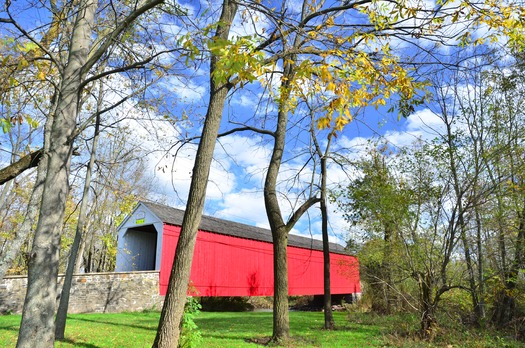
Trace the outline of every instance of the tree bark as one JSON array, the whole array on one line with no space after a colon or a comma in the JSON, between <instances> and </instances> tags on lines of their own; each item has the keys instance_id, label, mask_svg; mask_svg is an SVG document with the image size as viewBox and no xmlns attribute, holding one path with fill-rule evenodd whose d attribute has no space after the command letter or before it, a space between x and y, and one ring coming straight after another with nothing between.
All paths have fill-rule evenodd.
<instances>
[{"instance_id":1,"label":"tree bark","mask_svg":"<svg viewBox=\"0 0 525 348\"><path fill-rule=\"evenodd\" d=\"M18 339L17 347L52 347L54 343L54 316L55 312L59 253L61 232L66 201L69 193L69 181L70 163L74 139L77 135L76 124L82 89L88 81L94 81L96 76L86 80L87 73L114 44L121 34L142 14L164 1L160 0L150 0L135 8L125 17L121 19L110 33L100 38L98 47L91 47L92 36L94 28L94 16L98 6L98 0L81 0L73 3L76 16L72 29L67 58L63 66L57 62L60 73L60 84L56 111L49 139L50 143L49 151L43 155L48 156L48 160L38 221L30 257L28 272L28 284ZM54 62L61 60L55 57Z\"/></svg>"},{"instance_id":2,"label":"tree bark","mask_svg":"<svg viewBox=\"0 0 525 348\"><path fill-rule=\"evenodd\" d=\"M330 277L330 253L328 231L328 214L326 201L327 199L327 161L333 133L329 134L325 151L323 152L315 135L314 117L312 117L311 130L310 130L313 142L315 147L315 151L320 159L321 180L320 195L320 204L322 220L323 255L323 265L324 270L323 274L324 296L323 300L324 316L324 329L331 330L335 329L335 323L333 317L332 309Z\"/></svg>"},{"instance_id":3,"label":"tree bark","mask_svg":"<svg viewBox=\"0 0 525 348\"><path fill-rule=\"evenodd\" d=\"M45 177L47 170L47 164L48 160L47 156L42 155L42 158L39 162L37 169L37 173L33 189L28 204L27 210L24 216L24 221L20 227L16 232L14 239L8 244L0 256L0 279L3 279L7 271L14 261L31 231L33 225L37 219L41 201ZM49 143L50 133L53 123L55 110L53 109L44 125L44 151L49 150Z\"/></svg>"},{"instance_id":4,"label":"tree bark","mask_svg":"<svg viewBox=\"0 0 525 348\"><path fill-rule=\"evenodd\" d=\"M288 340L289 336L288 289L288 276L287 249L288 230L284 222L280 208L276 189L278 176L283 156L285 145L286 131L288 120L288 100L291 77L293 74L292 62L286 62L282 79L281 91L278 114L277 125L274 135L274 143L271 157L264 185L264 195L265 207L269 222L272 234L274 258L274 282L273 327L272 341L277 343Z\"/></svg>"},{"instance_id":5,"label":"tree bark","mask_svg":"<svg viewBox=\"0 0 525 348\"><path fill-rule=\"evenodd\" d=\"M280 228L274 231L272 227L273 237L273 243L274 279L274 290L273 313L273 327L272 342L281 342L286 341L289 337L289 333L290 329L289 324L289 312L288 289L288 272L287 251L288 233L283 223Z\"/></svg>"},{"instance_id":6,"label":"tree bark","mask_svg":"<svg viewBox=\"0 0 525 348\"><path fill-rule=\"evenodd\" d=\"M514 259L509 267L509 269L505 271L504 288L500 290L496 298L494 306L494 311L491 318L492 322L499 327L503 327L509 323L514 317L516 313L516 302L515 293L517 285L518 274L525 266L525 201L524 199L522 210L518 215L519 217L519 224L516 239L514 244L515 246Z\"/></svg>"},{"instance_id":7,"label":"tree bark","mask_svg":"<svg viewBox=\"0 0 525 348\"><path fill-rule=\"evenodd\" d=\"M97 3L93 0L85 0L80 2L80 6L72 34L68 63L64 70L62 83L60 90L56 113L51 132L48 167L44 183L40 212L30 257L28 273L28 285L17 344L17 348L48 347L54 347L54 318L55 312L60 239L62 224L67 197L69 193L69 167L73 142L72 136L75 129L78 110L79 93L82 79L82 69L89 53L89 44L91 40L91 29L94 22L94 15Z\"/></svg>"},{"instance_id":8,"label":"tree bark","mask_svg":"<svg viewBox=\"0 0 525 348\"><path fill-rule=\"evenodd\" d=\"M328 215L326 201L327 200L326 193L327 189L326 185L327 169L327 165L326 163L327 159L326 155L321 158L321 202L320 202L322 218L322 227L323 249L323 255L324 273L323 277L324 283L324 328L330 330L336 329L332 311L330 276L330 254L328 230Z\"/></svg>"},{"instance_id":9,"label":"tree bark","mask_svg":"<svg viewBox=\"0 0 525 348\"><path fill-rule=\"evenodd\" d=\"M436 323L436 320L434 315L435 309L432 299L432 289L430 277L428 274L418 273L418 277L417 279L419 288L420 296L421 319L420 322L420 335L425 338L430 337Z\"/></svg>"},{"instance_id":10,"label":"tree bark","mask_svg":"<svg viewBox=\"0 0 525 348\"><path fill-rule=\"evenodd\" d=\"M172 270L155 340L152 347L178 347L180 335L180 325L185 305L193 255L198 229L202 215L211 163L225 102L228 92L232 86L227 82L216 82L213 77L219 58L212 53L210 69L210 95L208 108L201 139L198 148L193 171L189 194L180 234L176 249ZM231 25L237 11L237 2L230 0L224 0L215 38L227 40Z\"/></svg>"},{"instance_id":11,"label":"tree bark","mask_svg":"<svg viewBox=\"0 0 525 348\"><path fill-rule=\"evenodd\" d=\"M7 182L15 178L22 173L27 170L34 167L38 166L44 152L42 148L26 155L18 160L18 161L4 168L0 169L0 186Z\"/></svg>"},{"instance_id":12,"label":"tree bark","mask_svg":"<svg viewBox=\"0 0 525 348\"><path fill-rule=\"evenodd\" d=\"M89 191L91 184L91 178L96 155L99 136L100 120L100 116L98 113L97 117L89 163L86 169L86 174L83 191L82 200L80 207L76 230L74 240L71 246L69 257L61 293L59 304L55 321L55 340L63 340L65 331L71 287L72 283L73 274L76 268L76 261L87 218L89 195ZM100 110L102 98L103 87L100 83L99 101L98 109Z\"/></svg>"}]
</instances>

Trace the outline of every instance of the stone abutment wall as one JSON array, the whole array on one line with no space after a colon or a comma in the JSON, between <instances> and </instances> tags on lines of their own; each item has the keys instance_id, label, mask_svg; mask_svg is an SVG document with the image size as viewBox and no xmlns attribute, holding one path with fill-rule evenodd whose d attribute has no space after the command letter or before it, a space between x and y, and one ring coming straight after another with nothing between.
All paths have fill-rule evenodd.
<instances>
[{"instance_id":1,"label":"stone abutment wall","mask_svg":"<svg viewBox=\"0 0 525 348\"><path fill-rule=\"evenodd\" d=\"M137 272L102 273L76 274L73 279L68 313L93 313L153 310L161 310L164 297L159 295L159 271L139 271ZM0 283L0 313L21 313L27 286L27 276L7 276ZM61 290L64 276L59 274L59 295Z\"/></svg>"}]
</instances>

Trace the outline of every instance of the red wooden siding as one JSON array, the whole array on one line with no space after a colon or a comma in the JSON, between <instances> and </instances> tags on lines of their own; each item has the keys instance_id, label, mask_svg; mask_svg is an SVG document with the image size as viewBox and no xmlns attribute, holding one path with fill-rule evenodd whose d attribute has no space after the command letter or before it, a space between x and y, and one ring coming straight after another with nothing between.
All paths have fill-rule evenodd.
<instances>
[{"instance_id":1,"label":"red wooden siding","mask_svg":"<svg viewBox=\"0 0 525 348\"><path fill-rule=\"evenodd\" d=\"M273 296L273 269L272 244L268 243L207 232L199 230L195 250L190 279L200 296ZM289 275L289 295L315 295L323 293L323 259L321 251L305 249L296 247L288 247ZM359 284L358 263L356 258L349 255L331 254L331 270L332 294L346 294L360 292ZM179 226L164 224L161 267L160 272L160 294L164 296L166 292L175 250L180 230Z\"/></svg>"}]
</instances>

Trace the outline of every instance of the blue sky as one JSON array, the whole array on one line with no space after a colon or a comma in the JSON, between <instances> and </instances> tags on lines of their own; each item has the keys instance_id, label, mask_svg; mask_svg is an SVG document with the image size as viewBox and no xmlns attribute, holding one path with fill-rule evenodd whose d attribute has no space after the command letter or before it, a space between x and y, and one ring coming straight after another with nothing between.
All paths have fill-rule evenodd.
<instances>
[{"instance_id":1,"label":"blue sky","mask_svg":"<svg viewBox=\"0 0 525 348\"><path fill-rule=\"evenodd\" d=\"M206 214L261 227L268 227L262 192L265 172L271 153L271 139L250 132L242 132L219 139L216 149L207 194L205 209ZM422 107L406 119L398 117L398 113L388 113L386 108L377 110L372 107L359 113L358 117L339 134L332 146L333 150L353 160L359 159L370 145L369 141L381 137L393 146L406 146L420 138L428 139L435 136L429 129L439 122L435 114ZM169 204L183 208L189 187L196 145L187 145L178 153L175 163L170 155L166 158L150 158L151 170L158 181L158 192ZM268 117L267 126L272 130L272 121L275 116L275 104L260 103L261 86L256 83L234 91L225 108L221 132L237 126L228 121L243 122L248 119L257 118L258 126L264 117ZM188 107L191 111L190 119L195 122L188 131L191 135L199 132L200 120L205 113L207 100L207 67L203 65L191 72L192 80L185 81L172 77L165 84L167 90L181 100L180 108ZM302 171L300 187L306 188L311 177L311 167L304 169L305 157L299 155L308 147L309 135L302 129L291 127L288 138L287 153L281 169L283 182ZM320 238L319 207L315 205L291 232ZM335 205L330 205L330 227L331 239L343 244L347 236L347 226L340 213L335 212ZM281 208L285 216L289 215L294 207L303 200L290 187L289 182L279 185L282 193ZM338 185L347 183L357 173L349 166L345 171L335 165L330 165L329 185L333 188ZM238 17L233 28L234 35L252 34L266 25L264 20L258 23L259 28L253 29ZM186 131L183 127L176 126L166 132L166 141ZM395 42L401 51L407 48L406 42ZM163 172L154 169L160 164L169 169ZM428 6L436 5L431 1L427 1ZM182 110L169 110L175 114ZM299 110L294 117L301 117ZM297 5L289 8L301 8ZM443 48L443 53L449 48Z\"/></svg>"},{"instance_id":2,"label":"blue sky","mask_svg":"<svg viewBox=\"0 0 525 348\"><path fill-rule=\"evenodd\" d=\"M169 150L176 140L186 135L193 136L199 133L207 105L207 68L206 63L184 69L185 79L178 76L166 76L155 90L151 92L151 96L165 98L169 103L167 109L159 111L154 122L135 121L145 117L132 100L124 104L118 113L129 116L123 123L135 131L136 137L129 142L139 142L143 148L151 152L147 157L148 175L155 178L156 186L151 198L164 201L173 206L184 208L190 182L196 145L189 144L179 150L175 159L173 149ZM268 227L262 193L265 171L269 161L272 139L251 133L243 132L221 138L217 144L208 187L205 213L222 218L262 227ZM368 146L371 139L380 136L392 146L407 146L419 138L430 139L436 136L433 130L440 127L439 118L426 108L422 106L406 119L399 119L397 113L389 113L384 109L369 108L359 113L355 120L340 133L332 145L333 150L353 160L360 158ZM305 160L303 153L309 145L308 135L302 128L290 127L287 151L282 168L282 183L279 188L282 193L281 207L286 217L301 200L297 193L297 187L307 188L311 175L311 167L303 168ZM249 121L259 126L266 117L268 129L272 129L272 123L275 116L275 104L269 103L258 104L262 93L260 84L254 83L232 93L225 108L221 132L236 126L228 121L241 122ZM254 24L247 19L252 14L248 11L238 16L235 21L232 35L248 35L269 27L270 23L262 18ZM319 208L314 206L295 228L293 232L320 238ZM332 240L345 244L347 226L340 213L334 212L336 206L330 206L330 231ZM334 165L330 165L329 185L333 187L346 183L357 174L350 166L345 171ZM174 37L185 34L187 30L181 23L161 22L162 29ZM209 2L182 1L182 5L188 8L190 15L201 12L209 6ZM394 40L391 45L406 57L412 52L405 41ZM125 76L116 76L110 83L125 93L127 82ZM188 121L171 124L161 117L166 113L178 118L187 115ZM450 54L451 48L445 45L432 52L441 55ZM299 185L292 189L287 180L299 174ZM119 99L115 93L107 92L108 104ZM300 8L300 1L289 1L290 11ZM414 38L421 47L431 48L430 42ZM462 24L446 27L449 33L462 29ZM428 7L435 8L436 2L430 0L422 2ZM40 16L29 12L30 18L39 21ZM302 110L298 110L293 117L300 118ZM170 57L165 56L161 62L169 62ZM482 28L474 35L483 35ZM169 45L166 41L157 45ZM217 12L210 17L218 16Z\"/></svg>"},{"instance_id":3,"label":"blue sky","mask_svg":"<svg viewBox=\"0 0 525 348\"><path fill-rule=\"evenodd\" d=\"M205 214L262 227L268 227L262 192L265 172L271 152L271 139L247 132L242 132L218 139L208 187ZM370 145L369 141L381 136L393 146L407 146L419 138L430 138L435 136L427 127L436 125L439 121L433 113L423 108L407 118L398 119L398 115L379 111L371 108L352 123L337 137L332 146L350 159L359 159ZM178 154L173 166L173 157L163 158L153 157L149 159L151 172L157 179L158 193L165 198L168 204L183 208L189 187L194 156L196 149L196 145L186 145ZM302 147L306 147L308 134L298 134L292 128L290 135L285 162L282 167L282 178L295 175L304 166L304 156L296 157ZM295 228L293 233L308 235L320 238L319 208L315 205ZM340 213L335 212L335 206L330 205L330 231L332 241L343 243L347 236L347 226ZM237 94L230 104L237 114L253 114L253 101L249 100L250 92ZM331 164L329 182L331 187L349 182L349 175L355 177L354 169L349 166L346 173L337 166ZM297 197L292 193L288 198L282 197L281 207L285 216L289 215ZM228 123L227 113L231 111L227 106L223 122L223 129L234 126ZM167 143L172 136L176 136L176 128L166 132ZM307 168L301 178L307 181L310 177L311 169ZM169 170L162 172L154 169L163 163ZM288 190L289 186L283 183L280 187L283 194ZM197 94L193 94L199 104L201 97Z\"/></svg>"}]
</instances>

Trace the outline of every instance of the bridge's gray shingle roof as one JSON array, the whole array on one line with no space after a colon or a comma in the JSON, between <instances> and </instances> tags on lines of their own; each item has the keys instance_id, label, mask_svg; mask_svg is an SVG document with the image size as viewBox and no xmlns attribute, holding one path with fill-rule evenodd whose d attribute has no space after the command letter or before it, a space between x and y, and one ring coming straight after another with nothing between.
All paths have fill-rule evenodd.
<instances>
[{"instance_id":1,"label":"bridge's gray shingle roof","mask_svg":"<svg viewBox=\"0 0 525 348\"><path fill-rule=\"evenodd\" d=\"M204 231L211 232L243 238L272 243L272 236L270 230L253 226L225 220L209 216L203 215L201 221L199 229ZM173 225L181 226L185 211L156 203L141 201L147 207L165 223ZM298 247L316 250L322 250L322 241L316 239L289 234L288 241L288 245ZM330 251L336 253L347 254L343 246L335 243L330 243Z\"/></svg>"}]
</instances>

